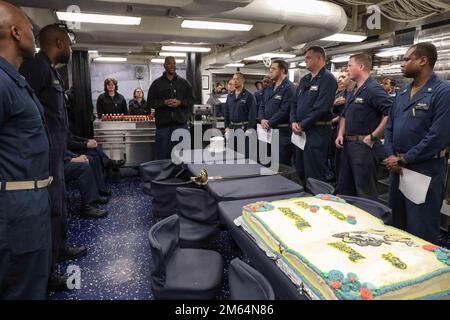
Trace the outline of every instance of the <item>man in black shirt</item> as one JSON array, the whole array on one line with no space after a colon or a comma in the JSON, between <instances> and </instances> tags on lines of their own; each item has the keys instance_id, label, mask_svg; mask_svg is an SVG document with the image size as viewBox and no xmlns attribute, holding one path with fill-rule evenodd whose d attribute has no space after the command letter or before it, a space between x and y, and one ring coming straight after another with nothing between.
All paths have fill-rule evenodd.
<instances>
[{"instance_id":1,"label":"man in black shirt","mask_svg":"<svg viewBox=\"0 0 450 320\"><path fill-rule=\"evenodd\" d=\"M175 146L171 139L172 132L178 129L187 129L187 122L194 103L194 99L191 86L188 81L180 77L176 73L176 62L174 57L169 56L165 58L164 66L165 70L162 76L154 81L149 90L148 95L149 107L155 109L156 139L156 155L157 159L170 159L172 148Z\"/></svg>"}]
</instances>

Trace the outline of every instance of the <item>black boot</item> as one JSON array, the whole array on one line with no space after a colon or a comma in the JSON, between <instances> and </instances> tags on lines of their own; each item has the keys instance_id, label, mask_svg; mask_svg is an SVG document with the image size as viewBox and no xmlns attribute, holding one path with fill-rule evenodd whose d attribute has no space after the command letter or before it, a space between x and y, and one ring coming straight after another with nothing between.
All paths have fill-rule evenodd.
<instances>
[{"instance_id":1,"label":"black boot","mask_svg":"<svg viewBox=\"0 0 450 320\"><path fill-rule=\"evenodd\" d=\"M50 276L48 282L47 290L53 292L60 292L68 290L67 284L68 276L54 272Z\"/></svg>"},{"instance_id":2,"label":"black boot","mask_svg":"<svg viewBox=\"0 0 450 320\"><path fill-rule=\"evenodd\" d=\"M106 189L98 189L99 194L102 196L109 196L111 195L111 191L110 191Z\"/></svg>"},{"instance_id":3,"label":"black boot","mask_svg":"<svg viewBox=\"0 0 450 320\"><path fill-rule=\"evenodd\" d=\"M80 216L83 218L103 218L107 216L108 212L105 210L98 209L89 205L84 205L81 207Z\"/></svg>"},{"instance_id":4,"label":"black boot","mask_svg":"<svg viewBox=\"0 0 450 320\"><path fill-rule=\"evenodd\" d=\"M87 249L84 245L79 247L69 247L63 250L60 250L58 259L58 263L63 261L76 259L83 256L87 254Z\"/></svg>"},{"instance_id":5,"label":"black boot","mask_svg":"<svg viewBox=\"0 0 450 320\"><path fill-rule=\"evenodd\" d=\"M105 167L108 168L114 169L118 169L125 164L125 161L123 159L117 160L112 160L110 159L107 163Z\"/></svg>"},{"instance_id":6,"label":"black boot","mask_svg":"<svg viewBox=\"0 0 450 320\"><path fill-rule=\"evenodd\" d=\"M100 196L97 200L93 201L93 203L100 204L107 204L109 200L107 197L104 197Z\"/></svg>"}]
</instances>

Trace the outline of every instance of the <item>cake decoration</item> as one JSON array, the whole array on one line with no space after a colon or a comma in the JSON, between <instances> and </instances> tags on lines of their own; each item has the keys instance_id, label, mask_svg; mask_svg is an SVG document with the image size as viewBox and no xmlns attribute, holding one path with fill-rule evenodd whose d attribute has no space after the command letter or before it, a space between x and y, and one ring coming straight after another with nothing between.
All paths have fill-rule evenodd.
<instances>
[{"instance_id":1,"label":"cake decoration","mask_svg":"<svg viewBox=\"0 0 450 320\"><path fill-rule=\"evenodd\" d=\"M294 204L306 210L308 210L310 207L310 205L303 201L294 201Z\"/></svg>"},{"instance_id":2,"label":"cake decoration","mask_svg":"<svg viewBox=\"0 0 450 320\"><path fill-rule=\"evenodd\" d=\"M333 216L339 220L348 222L348 223L353 225L357 224L357 221L354 215L348 215L346 216L337 210L333 208L330 206L324 206L322 207L326 210Z\"/></svg>"},{"instance_id":3,"label":"cake decoration","mask_svg":"<svg viewBox=\"0 0 450 320\"><path fill-rule=\"evenodd\" d=\"M274 209L274 206L267 202L263 201L259 202L257 202L255 203L249 204L243 207L243 209L248 211L251 212L265 212L270 211Z\"/></svg>"},{"instance_id":4,"label":"cake decoration","mask_svg":"<svg viewBox=\"0 0 450 320\"><path fill-rule=\"evenodd\" d=\"M355 263L359 261L357 260L365 259L365 257L361 254L347 245L341 242L336 242L334 243L328 243L328 245L336 249L349 255L348 258L350 261Z\"/></svg>"},{"instance_id":5,"label":"cake decoration","mask_svg":"<svg viewBox=\"0 0 450 320\"><path fill-rule=\"evenodd\" d=\"M346 200L334 195L328 194L317 194L315 197L319 199L327 201L331 201L341 203L346 203Z\"/></svg>"},{"instance_id":6,"label":"cake decoration","mask_svg":"<svg viewBox=\"0 0 450 320\"><path fill-rule=\"evenodd\" d=\"M313 213L317 213L320 209L320 206L316 205L310 205L303 201L294 201L294 204L306 210L308 210Z\"/></svg>"},{"instance_id":7,"label":"cake decoration","mask_svg":"<svg viewBox=\"0 0 450 320\"><path fill-rule=\"evenodd\" d=\"M353 273L348 273L346 278L343 273L337 270L331 270L328 274L324 273L324 277L331 287L336 293L340 298L347 300L372 300L374 297L374 293L371 291L374 290L374 286L369 286L367 283L363 284L360 283L357 275Z\"/></svg>"},{"instance_id":8,"label":"cake decoration","mask_svg":"<svg viewBox=\"0 0 450 320\"><path fill-rule=\"evenodd\" d=\"M287 208L280 208L282 207L278 208L284 215L291 219L295 221L295 226L301 231L302 231L306 228L308 228L312 226L305 220L300 216L295 213L292 209L285 207Z\"/></svg>"},{"instance_id":9,"label":"cake decoration","mask_svg":"<svg viewBox=\"0 0 450 320\"><path fill-rule=\"evenodd\" d=\"M384 230L377 230L371 229L367 231L353 231L335 234L334 233L332 237L341 238L343 242L348 243L353 243L359 246L363 247L368 246L372 246L377 247L383 244L391 245L393 242L404 243L408 246L416 246L416 245L411 238L395 234L389 234Z\"/></svg>"},{"instance_id":10,"label":"cake decoration","mask_svg":"<svg viewBox=\"0 0 450 320\"><path fill-rule=\"evenodd\" d=\"M403 270L405 270L407 269L407 265L403 262L399 258L395 256L391 253L390 252L386 254L382 254L382 258L388 262L396 268Z\"/></svg>"},{"instance_id":11,"label":"cake decoration","mask_svg":"<svg viewBox=\"0 0 450 320\"><path fill-rule=\"evenodd\" d=\"M423 249L433 252L436 256L438 260L447 265L450 265L450 250L448 249L443 248L436 245L429 244L427 245L422 246Z\"/></svg>"},{"instance_id":12,"label":"cake decoration","mask_svg":"<svg viewBox=\"0 0 450 320\"><path fill-rule=\"evenodd\" d=\"M293 281L300 289L316 298L325 299L369 300L374 299L438 299L450 294L450 250L439 247L403 231L384 224L382 220L348 203L337 203L332 201L331 195L327 195L324 199L316 197L293 198L270 202L274 209L269 212L258 212L258 208L264 206L253 203L253 211L249 208L244 208L242 221L243 229L250 234L252 239L258 239L257 244L263 249L267 247L275 248L277 264ZM352 225L357 220L357 227Z\"/></svg>"}]
</instances>

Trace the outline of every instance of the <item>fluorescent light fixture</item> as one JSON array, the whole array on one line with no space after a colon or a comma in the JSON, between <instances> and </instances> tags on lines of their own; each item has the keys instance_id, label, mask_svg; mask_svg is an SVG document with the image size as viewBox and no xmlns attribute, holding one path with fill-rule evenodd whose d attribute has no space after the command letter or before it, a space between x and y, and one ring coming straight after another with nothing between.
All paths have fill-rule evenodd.
<instances>
[{"instance_id":1,"label":"fluorescent light fixture","mask_svg":"<svg viewBox=\"0 0 450 320\"><path fill-rule=\"evenodd\" d=\"M163 57L170 56L177 57L181 57L185 58L186 57L186 53L184 52L165 52L161 51L159 54L159 56L165 56Z\"/></svg>"},{"instance_id":2,"label":"fluorescent light fixture","mask_svg":"<svg viewBox=\"0 0 450 320\"><path fill-rule=\"evenodd\" d=\"M298 64L300 65L297 66L302 67L306 67L306 62L304 61Z\"/></svg>"},{"instance_id":3,"label":"fluorescent light fixture","mask_svg":"<svg viewBox=\"0 0 450 320\"><path fill-rule=\"evenodd\" d=\"M350 55L342 55L340 56L334 56L331 60L331 62L336 63L348 62L349 58L350 60Z\"/></svg>"},{"instance_id":4,"label":"fluorescent light fixture","mask_svg":"<svg viewBox=\"0 0 450 320\"><path fill-rule=\"evenodd\" d=\"M326 37L319 40L327 41L346 42L359 42L363 41L368 37L364 35L355 34L339 33Z\"/></svg>"},{"instance_id":5,"label":"fluorescent light fixture","mask_svg":"<svg viewBox=\"0 0 450 320\"><path fill-rule=\"evenodd\" d=\"M57 11L56 14L59 20L66 21L80 22L87 23L107 24L128 25L140 25L141 21L141 17L122 16L112 15L92 14L71 12Z\"/></svg>"},{"instance_id":6,"label":"fluorescent light fixture","mask_svg":"<svg viewBox=\"0 0 450 320\"><path fill-rule=\"evenodd\" d=\"M243 63L229 63L231 64L226 64L225 67L243 67L246 65Z\"/></svg>"},{"instance_id":7,"label":"fluorescent light fixture","mask_svg":"<svg viewBox=\"0 0 450 320\"><path fill-rule=\"evenodd\" d=\"M167 51L184 52L210 52L211 50L211 48L203 47L183 46L162 46L161 50Z\"/></svg>"},{"instance_id":8,"label":"fluorescent light fixture","mask_svg":"<svg viewBox=\"0 0 450 320\"><path fill-rule=\"evenodd\" d=\"M91 54L98 54L98 50L88 50L88 53Z\"/></svg>"},{"instance_id":9,"label":"fluorescent light fixture","mask_svg":"<svg viewBox=\"0 0 450 320\"><path fill-rule=\"evenodd\" d=\"M203 29L216 30L239 31L249 31L253 28L252 24L229 23L221 22L203 21L195 20L184 20L181 25L182 28Z\"/></svg>"},{"instance_id":10,"label":"fluorescent light fixture","mask_svg":"<svg viewBox=\"0 0 450 320\"><path fill-rule=\"evenodd\" d=\"M394 48L389 48L381 51L375 54L376 56L381 57L385 57L400 56L405 54L408 49L408 47L392 47Z\"/></svg>"},{"instance_id":11,"label":"fluorescent light fixture","mask_svg":"<svg viewBox=\"0 0 450 320\"><path fill-rule=\"evenodd\" d=\"M123 57L98 57L93 59L95 60L93 61L102 62L126 62L127 60L127 58Z\"/></svg>"},{"instance_id":12,"label":"fluorescent light fixture","mask_svg":"<svg viewBox=\"0 0 450 320\"><path fill-rule=\"evenodd\" d=\"M247 60L262 61L264 56L265 59L266 58L282 58L287 59L294 58L297 56L294 54L279 53L273 52L275 53L266 53L258 55L245 58L242 60Z\"/></svg>"},{"instance_id":13,"label":"fluorescent light fixture","mask_svg":"<svg viewBox=\"0 0 450 320\"><path fill-rule=\"evenodd\" d=\"M164 63L165 61L165 59L161 58L155 58L151 59L151 62L154 63ZM184 63L184 59L175 59L176 63Z\"/></svg>"}]
</instances>

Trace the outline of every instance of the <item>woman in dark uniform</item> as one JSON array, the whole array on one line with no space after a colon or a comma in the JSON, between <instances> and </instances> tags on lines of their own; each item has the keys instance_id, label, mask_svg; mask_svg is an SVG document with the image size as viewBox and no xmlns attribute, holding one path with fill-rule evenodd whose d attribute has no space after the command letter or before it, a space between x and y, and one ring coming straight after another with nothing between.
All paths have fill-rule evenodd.
<instances>
[{"instance_id":1,"label":"woman in dark uniform","mask_svg":"<svg viewBox=\"0 0 450 320\"><path fill-rule=\"evenodd\" d=\"M122 95L118 93L118 85L117 80L111 78L107 78L104 82L104 90L105 92L100 95L97 100L97 112L99 119L105 114L128 114L127 104L125 99Z\"/></svg>"},{"instance_id":2,"label":"woman in dark uniform","mask_svg":"<svg viewBox=\"0 0 450 320\"><path fill-rule=\"evenodd\" d=\"M150 113L150 109L144 97L144 93L142 89L140 88L136 88L133 94L133 99L129 101L129 114L132 115L149 115Z\"/></svg>"}]
</instances>

